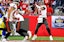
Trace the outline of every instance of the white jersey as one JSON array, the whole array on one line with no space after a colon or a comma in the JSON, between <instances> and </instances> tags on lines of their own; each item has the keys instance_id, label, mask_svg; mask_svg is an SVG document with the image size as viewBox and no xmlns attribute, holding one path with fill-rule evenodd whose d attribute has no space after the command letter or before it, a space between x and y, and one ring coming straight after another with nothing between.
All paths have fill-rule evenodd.
<instances>
[{"instance_id":1,"label":"white jersey","mask_svg":"<svg viewBox=\"0 0 64 42\"><path fill-rule=\"evenodd\" d=\"M10 18L8 18L8 13L7 11L4 17L8 19L10 20L8 21L13 21L13 17L12 19L13 15L13 11L12 13L11 11Z\"/></svg>"},{"instance_id":2,"label":"white jersey","mask_svg":"<svg viewBox=\"0 0 64 42\"><path fill-rule=\"evenodd\" d=\"M9 21L13 21L14 20L13 17L19 18L18 22L19 21L24 21L23 15L22 17L20 14L16 14L16 13L12 12L10 15ZM5 16L8 20L8 11ZM14 13L14 15L12 14Z\"/></svg>"},{"instance_id":3,"label":"white jersey","mask_svg":"<svg viewBox=\"0 0 64 42\"><path fill-rule=\"evenodd\" d=\"M43 18L47 18L47 9L46 5L39 6L37 5L35 6L39 9L37 10L42 12L40 12L41 16L40 14L38 18L38 23L43 23ZM45 10L41 10L42 7L45 7Z\"/></svg>"},{"instance_id":4,"label":"white jersey","mask_svg":"<svg viewBox=\"0 0 64 42\"><path fill-rule=\"evenodd\" d=\"M42 12L39 13L42 14L38 17L42 17L43 19L43 17L46 18L47 16L47 9L46 5L39 6L37 5L35 6L39 9L37 10ZM45 10L41 10L42 7L45 7Z\"/></svg>"},{"instance_id":5,"label":"white jersey","mask_svg":"<svg viewBox=\"0 0 64 42\"><path fill-rule=\"evenodd\" d=\"M8 13L7 11L5 16L8 20L9 19L9 21L13 21L13 14L17 9L17 7L15 3L11 3L8 5L11 5L7 8L11 10L11 7L14 7L15 9L11 11L10 16L8 19Z\"/></svg>"},{"instance_id":6,"label":"white jersey","mask_svg":"<svg viewBox=\"0 0 64 42\"><path fill-rule=\"evenodd\" d=\"M19 21L24 21L23 15L22 17L20 14L16 14L15 12L14 17L19 18L18 22Z\"/></svg>"}]
</instances>

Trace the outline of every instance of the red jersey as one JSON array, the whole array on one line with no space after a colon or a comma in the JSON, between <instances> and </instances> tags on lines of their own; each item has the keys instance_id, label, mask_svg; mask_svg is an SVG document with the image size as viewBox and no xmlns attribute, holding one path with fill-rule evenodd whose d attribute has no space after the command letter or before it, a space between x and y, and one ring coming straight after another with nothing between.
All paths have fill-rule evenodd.
<instances>
[{"instance_id":1,"label":"red jersey","mask_svg":"<svg viewBox=\"0 0 64 42\"><path fill-rule=\"evenodd\" d=\"M28 6L29 5L22 2L18 3L20 4L19 7L19 8L22 7L22 10L26 10L26 9Z\"/></svg>"},{"instance_id":2,"label":"red jersey","mask_svg":"<svg viewBox=\"0 0 64 42\"><path fill-rule=\"evenodd\" d=\"M51 3L51 0L44 0L44 2L46 5Z\"/></svg>"},{"instance_id":3,"label":"red jersey","mask_svg":"<svg viewBox=\"0 0 64 42\"><path fill-rule=\"evenodd\" d=\"M22 4L22 10L27 10L25 9L29 6L26 4Z\"/></svg>"},{"instance_id":4,"label":"red jersey","mask_svg":"<svg viewBox=\"0 0 64 42\"><path fill-rule=\"evenodd\" d=\"M48 16L49 14L53 14L53 8L51 7L47 7L47 12Z\"/></svg>"}]
</instances>

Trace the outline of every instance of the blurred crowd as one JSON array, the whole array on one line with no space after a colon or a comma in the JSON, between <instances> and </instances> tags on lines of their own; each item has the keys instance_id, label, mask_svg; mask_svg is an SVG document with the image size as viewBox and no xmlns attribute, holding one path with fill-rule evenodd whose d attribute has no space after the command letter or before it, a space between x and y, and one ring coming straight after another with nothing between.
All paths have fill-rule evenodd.
<instances>
[{"instance_id":1,"label":"blurred crowd","mask_svg":"<svg viewBox=\"0 0 64 42\"><path fill-rule=\"evenodd\" d=\"M54 14L54 12L61 10L64 13L64 0L2 0L0 1L0 6L3 6L6 12L8 8L10 3L13 2L17 4L17 7L20 10L20 14L22 10L24 14L23 15L38 15L38 9L35 7L35 4L37 4L40 5L42 3L42 5L44 4L45 5L47 6L47 15L51 15ZM58 8L57 7L58 7ZM56 8L57 8L57 9Z\"/></svg>"},{"instance_id":2,"label":"blurred crowd","mask_svg":"<svg viewBox=\"0 0 64 42\"><path fill-rule=\"evenodd\" d=\"M22 15L26 15L26 16L37 16L40 15L40 19L42 17L52 16L52 15L62 15L63 16L64 15L64 0L0 0L0 24L3 24L3 26L1 27L1 25L0 25L0 30L2 28L2 29L5 28L4 24L6 24L7 23L6 27L9 27L7 26L8 25L8 22L9 22L10 28L12 28L11 24L14 24L15 23L16 24L15 22L18 22L19 23L20 20L20 23L21 23L21 21L24 21L24 19ZM22 29L19 30L19 28L21 24L20 25L18 24L17 28L16 29L17 29L17 32L19 32L20 33L20 31L22 32ZM9 32L10 35L10 31L9 28L7 28L9 30L8 32ZM2 20L3 17L5 18L5 20ZM48 15L46 16L46 15ZM4 21L4 23L3 22ZM9 21L7 22L7 21ZM14 22L12 23L12 22ZM11 30L13 30L11 29ZM44 19L44 18L43 19ZM1 20L2 20L2 21ZM16 32L16 31L15 31ZM25 35L24 36L25 36Z\"/></svg>"}]
</instances>

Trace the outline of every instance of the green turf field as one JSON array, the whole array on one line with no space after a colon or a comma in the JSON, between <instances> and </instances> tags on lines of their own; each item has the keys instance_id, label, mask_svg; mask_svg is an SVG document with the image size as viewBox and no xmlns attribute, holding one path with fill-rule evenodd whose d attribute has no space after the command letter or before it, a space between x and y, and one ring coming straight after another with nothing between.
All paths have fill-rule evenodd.
<instances>
[{"instance_id":1,"label":"green turf field","mask_svg":"<svg viewBox=\"0 0 64 42\"><path fill-rule=\"evenodd\" d=\"M23 40L23 37L21 36L9 36L9 40ZM36 39L37 40L49 40L49 37L45 36L47 37L43 36L44 37L41 36ZM53 37L54 40L64 40L64 37ZM1 40L1 35L0 38ZM31 40L31 39L30 38L30 40Z\"/></svg>"}]
</instances>

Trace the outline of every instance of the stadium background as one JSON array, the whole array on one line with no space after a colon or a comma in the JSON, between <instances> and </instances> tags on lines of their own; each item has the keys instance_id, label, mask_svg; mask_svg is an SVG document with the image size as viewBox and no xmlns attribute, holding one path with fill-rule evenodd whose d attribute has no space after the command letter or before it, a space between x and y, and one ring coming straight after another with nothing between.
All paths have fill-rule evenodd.
<instances>
[{"instance_id":1,"label":"stadium background","mask_svg":"<svg viewBox=\"0 0 64 42\"><path fill-rule=\"evenodd\" d=\"M25 19L26 21L22 24L22 28L26 28L28 30L29 29L32 32L33 35L37 24L37 16L24 16L24 18L27 18L28 20ZM49 24L50 29L53 36L64 36L64 29L61 28L52 28L52 26L51 26L51 16L48 16L47 20L48 20L48 24ZM43 25L40 27L40 29L39 29L38 34L39 36L48 36L48 34L47 31L46 31L45 26ZM13 1L19 1L19 0L13 0ZM2 32L1 30L0 32ZM50 0L47 1L50 1ZM3 0L5 2L5 1ZM24 25L26 25L24 26ZM27 24L28 24L28 25ZM1 34L1 33L0 34Z\"/></svg>"},{"instance_id":2,"label":"stadium background","mask_svg":"<svg viewBox=\"0 0 64 42\"><path fill-rule=\"evenodd\" d=\"M51 21L52 17L51 19L52 16L48 16L47 18L48 24L50 28L51 32L53 36L64 36L64 29L60 28L52 28L52 24L51 26L52 22ZM37 16L24 16L24 17L29 19L29 29L32 33L33 35L37 24ZM48 36L48 35L45 25L42 25L39 30L38 32L38 36Z\"/></svg>"},{"instance_id":3,"label":"stadium background","mask_svg":"<svg viewBox=\"0 0 64 42\"><path fill-rule=\"evenodd\" d=\"M37 24L37 17L39 16L24 16L25 20L22 24L23 25L21 25L23 29L26 29L31 31L33 35ZM52 22L51 21L52 17L51 19L52 16L48 16L47 18L48 24L50 28L51 32L53 36L64 36L64 29L62 28L52 28L52 24L51 26ZM38 36L48 36L48 33L44 24L40 27L40 28L38 32ZM3 31L0 31L0 34L3 34L1 32Z\"/></svg>"},{"instance_id":4,"label":"stadium background","mask_svg":"<svg viewBox=\"0 0 64 42\"><path fill-rule=\"evenodd\" d=\"M22 24L23 27L21 28L29 30L32 32L33 35L37 24L37 18L38 16L24 16L25 20L27 21ZM52 35L55 36L54 40L64 40L64 29L61 28L52 28L52 26L51 26L51 16L49 16L47 17L48 22ZM38 32L38 37L37 40L49 40L49 38L47 37L48 35L46 28L44 25L41 26ZM10 38L10 40L20 40L24 38L19 36L13 36L11 37L11 36L9 37ZM26 25L25 27L24 25ZM0 32L2 32L1 30ZM42 37L42 36L44 36ZM25 23L26 23L26 24ZM0 34L1 34L1 33ZM40 36L41 36L41 37ZM45 36L46 36L46 37ZM57 38L56 38L57 37ZM13 38L13 39L12 38ZM64 42L64 41L63 42Z\"/></svg>"},{"instance_id":5,"label":"stadium background","mask_svg":"<svg viewBox=\"0 0 64 42\"><path fill-rule=\"evenodd\" d=\"M32 33L33 36L37 23L37 17L39 16L24 16L25 20L22 24L23 25L21 25L23 29L30 30ZM54 40L64 40L64 29L60 28L52 28L51 25L51 16L48 16L47 18L50 29L53 36ZM47 31L45 25L42 25L39 30L37 34L38 36L39 37L35 40L49 40L49 37L47 36L49 36ZM9 39L12 40L23 40L23 37L21 36L9 36ZM1 36L0 38L1 40ZM30 38L30 40L31 40L31 39Z\"/></svg>"}]
</instances>

